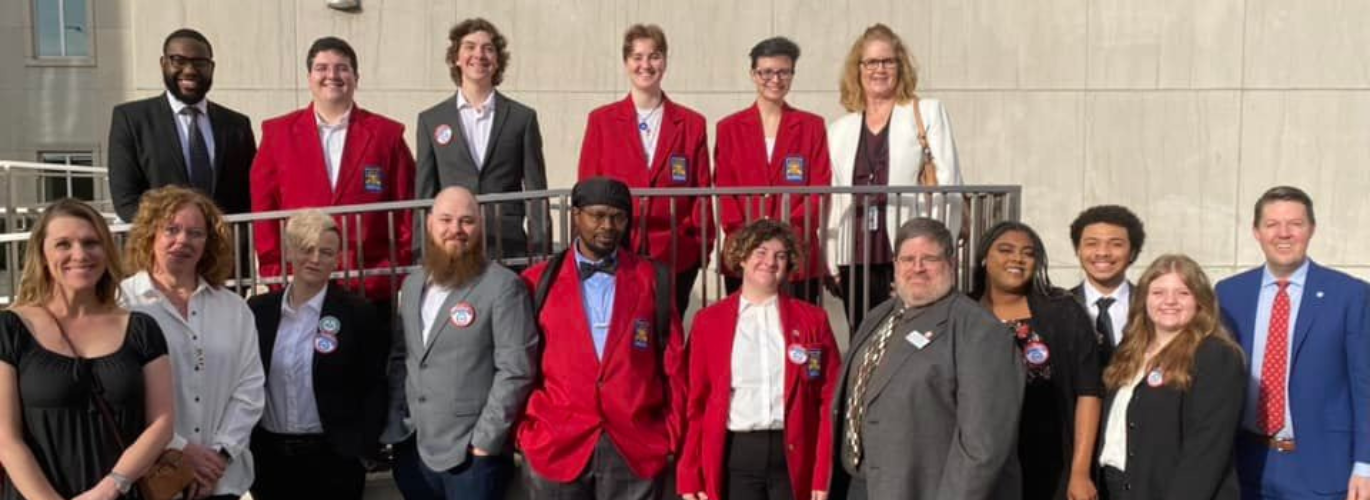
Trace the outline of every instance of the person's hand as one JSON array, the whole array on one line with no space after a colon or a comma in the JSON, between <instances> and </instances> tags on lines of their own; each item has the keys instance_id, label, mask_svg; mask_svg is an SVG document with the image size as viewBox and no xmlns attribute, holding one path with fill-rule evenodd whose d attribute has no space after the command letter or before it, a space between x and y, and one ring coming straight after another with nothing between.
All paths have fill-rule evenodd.
<instances>
[{"instance_id":1,"label":"person's hand","mask_svg":"<svg viewBox=\"0 0 1370 500\"><path fill-rule=\"evenodd\" d=\"M1347 500L1370 500L1370 477L1357 476L1353 474L1350 479L1348 486L1347 496Z\"/></svg>"},{"instance_id":2,"label":"person's hand","mask_svg":"<svg viewBox=\"0 0 1370 500\"><path fill-rule=\"evenodd\" d=\"M1068 500L1097 500L1098 496L1096 488L1087 473L1072 473L1069 480L1068 487Z\"/></svg>"},{"instance_id":3,"label":"person's hand","mask_svg":"<svg viewBox=\"0 0 1370 500\"><path fill-rule=\"evenodd\" d=\"M708 500L708 495L704 492L700 492L683 494L682 497L685 500Z\"/></svg>"},{"instance_id":4,"label":"person's hand","mask_svg":"<svg viewBox=\"0 0 1370 500\"><path fill-rule=\"evenodd\" d=\"M824 287L828 292L830 294L835 297L840 298L844 297L840 277L836 274L825 276L822 281Z\"/></svg>"},{"instance_id":5,"label":"person's hand","mask_svg":"<svg viewBox=\"0 0 1370 500\"><path fill-rule=\"evenodd\" d=\"M811 500L827 500L828 496L828 491L819 491L815 490L811 492Z\"/></svg>"},{"instance_id":6,"label":"person's hand","mask_svg":"<svg viewBox=\"0 0 1370 500\"><path fill-rule=\"evenodd\" d=\"M117 500L120 496L118 485L110 477L105 477L90 489L76 496L71 500Z\"/></svg>"},{"instance_id":7,"label":"person's hand","mask_svg":"<svg viewBox=\"0 0 1370 500\"><path fill-rule=\"evenodd\" d=\"M210 486L209 491L212 491L213 487L223 476L227 465L222 456L216 451L202 445L189 443L182 450L183 457L188 460L195 474L197 482L204 486Z\"/></svg>"},{"instance_id":8,"label":"person's hand","mask_svg":"<svg viewBox=\"0 0 1370 500\"><path fill-rule=\"evenodd\" d=\"M478 457L485 457L490 456L490 453L478 447L473 446L471 449L471 455Z\"/></svg>"}]
</instances>

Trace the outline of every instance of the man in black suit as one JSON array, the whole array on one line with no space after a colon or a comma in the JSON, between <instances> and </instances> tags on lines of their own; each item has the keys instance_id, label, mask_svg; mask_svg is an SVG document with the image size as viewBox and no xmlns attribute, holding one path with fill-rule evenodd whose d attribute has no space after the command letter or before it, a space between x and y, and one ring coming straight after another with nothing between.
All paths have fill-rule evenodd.
<instances>
[{"instance_id":1,"label":"man in black suit","mask_svg":"<svg viewBox=\"0 0 1370 500\"><path fill-rule=\"evenodd\" d=\"M285 229L287 252L294 269L293 280L284 290L252 297L248 302L256 321L262 363L266 377L266 407L251 440L256 475L251 494L258 500L312 498L361 500L366 477L361 460L372 457L379 447L379 437L385 423L388 398L386 367L391 336L374 309L365 299L328 283L330 275L338 266L342 239L334 219L318 210L307 210L289 219Z\"/></svg>"},{"instance_id":2,"label":"man in black suit","mask_svg":"<svg viewBox=\"0 0 1370 500\"><path fill-rule=\"evenodd\" d=\"M250 212L249 169L257 150L249 117L207 100L206 96L212 85L214 65L211 45L203 35L192 29L179 29L165 39L160 63L167 92L150 98L121 104L114 108L110 130L108 161L110 190L116 212L123 221L133 222L143 191L169 185L178 185L196 188L211 196L226 214Z\"/></svg>"},{"instance_id":3,"label":"man in black suit","mask_svg":"<svg viewBox=\"0 0 1370 500\"><path fill-rule=\"evenodd\" d=\"M423 112L418 116L416 198L432 198L444 187L461 186L479 195L484 194L545 190L547 185L541 135L535 111L495 90L502 80L509 58L507 42L494 25L483 18L464 20L450 30L446 62L459 89L454 95ZM550 221L545 200L532 201L483 204L487 254L497 260L550 253ZM516 271L525 265L520 262L506 262Z\"/></svg>"},{"instance_id":4,"label":"man in black suit","mask_svg":"<svg viewBox=\"0 0 1370 500\"><path fill-rule=\"evenodd\" d=\"M1139 257L1145 237L1144 226L1138 217L1126 207L1115 205L1101 205L1091 207L1080 213L1070 226L1072 243L1086 278L1070 291L1087 311L1094 322L1100 345L1099 356L1101 366L1107 367L1117 346L1122 340L1129 316L1129 303L1133 286L1126 276L1127 269Z\"/></svg>"}]
</instances>

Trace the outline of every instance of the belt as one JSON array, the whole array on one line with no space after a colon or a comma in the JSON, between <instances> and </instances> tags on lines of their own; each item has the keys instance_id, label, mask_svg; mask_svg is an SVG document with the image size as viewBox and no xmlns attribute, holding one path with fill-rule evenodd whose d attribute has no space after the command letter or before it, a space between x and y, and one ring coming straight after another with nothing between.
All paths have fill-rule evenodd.
<instances>
[{"instance_id":1,"label":"belt","mask_svg":"<svg viewBox=\"0 0 1370 500\"><path fill-rule=\"evenodd\" d=\"M1247 431L1243 433L1249 440L1281 453L1287 453L1296 451L1296 441L1292 438L1281 438L1273 436L1267 436Z\"/></svg>"}]
</instances>

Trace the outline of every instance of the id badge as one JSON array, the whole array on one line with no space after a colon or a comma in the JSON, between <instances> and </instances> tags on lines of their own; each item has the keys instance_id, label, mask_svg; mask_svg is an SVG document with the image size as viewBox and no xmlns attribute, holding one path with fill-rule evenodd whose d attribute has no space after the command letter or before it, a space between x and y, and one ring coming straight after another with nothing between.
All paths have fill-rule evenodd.
<instances>
[{"instance_id":1,"label":"id badge","mask_svg":"<svg viewBox=\"0 0 1370 500\"><path fill-rule=\"evenodd\" d=\"M790 156L785 158L784 163L784 168L785 178L788 183L797 184L801 184L804 182L806 169L805 159L801 156Z\"/></svg>"},{"instance_id":2,"label":"id badge","mask_svg":"<svg viewBox=\"0 0 1370 500\"><path fill-rule=\"evenodd\" d=\"M365 166L363 176L363 187L365 192L372 193L380 193L384 191L384 173L380 166Z\"/></svg>"},{"instance_id":3,"label":"id badge","mask_svg":"<svg viewBox=\"0 0 1370 500\"><path fill-rule=\"evenodd\" d=\"M878 231L880 227L880 212L879 207L870 204L867 208L866 214L867 230L873 232Z\"/></svg>"},{"instance_id":4,"label":"id badge","mask_svg":"<svg viewBox=\"0 0 1370 500\"><path fill-rule=\"evenodd\" d=\"M688 182L688 161L686 157L677 155L669 158L669 164L671 179L673 183L680 184L684 184Z\"/></svg>"},{"instance_id":5,"label":"id badge","mask_svg":"<svg viewBox=\"0 0 1370 500\"><path fill-rule=\"evenodd\" d=\"M822 363L821 361L822 353L821 349L815 348L806 349L808 353L807 360L805 364L805 375L808 380L816 380L820 378L822 374Z\"/></svg>"}]
</instances>

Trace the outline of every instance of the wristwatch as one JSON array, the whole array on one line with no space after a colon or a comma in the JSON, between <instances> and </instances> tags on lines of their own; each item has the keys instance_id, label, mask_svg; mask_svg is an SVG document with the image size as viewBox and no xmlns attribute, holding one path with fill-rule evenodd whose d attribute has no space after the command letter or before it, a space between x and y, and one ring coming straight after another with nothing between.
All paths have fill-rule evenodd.
<instances>
[{"instance_id":1,"label":"wristwatch","mask_svg":"<svg viewBox=\"0 0 1370 500\"><path fill-rule=\"evenodd\" d=\"M111 471L108 476L115 484L120 494L123 495L129 493L133 485L133 481L128 477L116 472Z\"/></svg>"}]
</instances>

